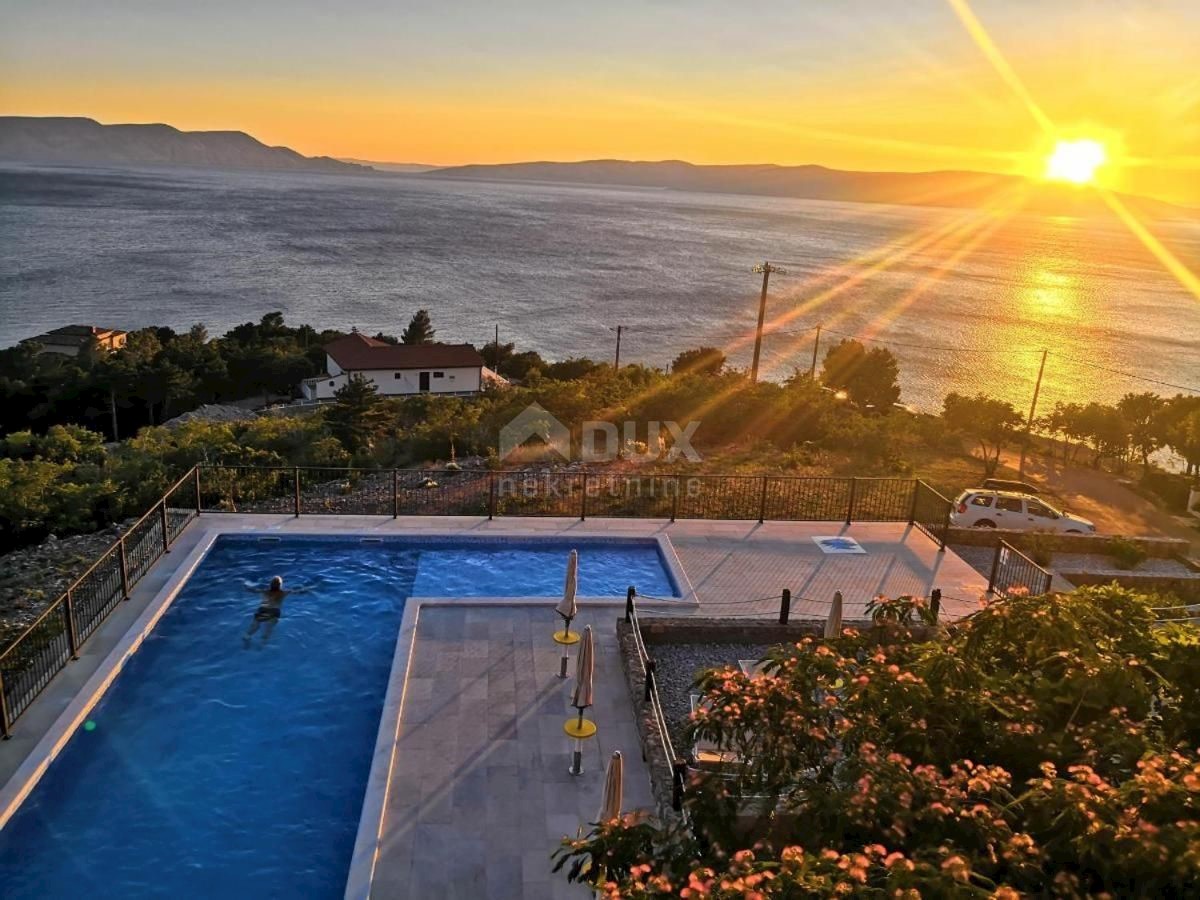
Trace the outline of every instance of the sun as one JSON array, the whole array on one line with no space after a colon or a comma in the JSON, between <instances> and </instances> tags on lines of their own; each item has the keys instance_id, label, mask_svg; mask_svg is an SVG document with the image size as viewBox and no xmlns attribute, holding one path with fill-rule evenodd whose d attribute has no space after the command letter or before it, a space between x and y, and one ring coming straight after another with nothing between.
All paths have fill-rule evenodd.
<instances>
[{"instance_id":1,"label":"sun","mask_svg":"<svg viewBox=\"0 0 1200 900\"><path fill-rule=\"evenodd\" d=\"M1058 140L1046 161L1044 177L1050 180L1066 181L1079 185L1089 184L1095 182L1097 170L1107 162L1108 154L1105 147L1101 142L1092 139Z\"/></svg>"}]
</instances>

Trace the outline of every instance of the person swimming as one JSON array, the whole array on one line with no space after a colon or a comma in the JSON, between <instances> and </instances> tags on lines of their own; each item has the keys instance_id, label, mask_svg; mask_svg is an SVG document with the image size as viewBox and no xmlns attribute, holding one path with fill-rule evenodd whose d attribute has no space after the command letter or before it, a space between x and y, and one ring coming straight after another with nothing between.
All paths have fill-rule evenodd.
<instances>
[{"instance_id":1,"label":"person swimming","mask_svg":"<svg viewBox=\"0 0 1200 900\"><path fill-rule=\"evenodd\" d=\"M249 646L253 635L263 626L262 644L266 643L280 618L284 599L291 594L302 593L309 589L303 588L290 591L284 589L282 576L275 575L271 580L268 589L260 592L261 596L260 604L254 614L253 619L243 638L245 646ZM258 591L257 587L250 590Z\"/></svg>"}]
</instances>

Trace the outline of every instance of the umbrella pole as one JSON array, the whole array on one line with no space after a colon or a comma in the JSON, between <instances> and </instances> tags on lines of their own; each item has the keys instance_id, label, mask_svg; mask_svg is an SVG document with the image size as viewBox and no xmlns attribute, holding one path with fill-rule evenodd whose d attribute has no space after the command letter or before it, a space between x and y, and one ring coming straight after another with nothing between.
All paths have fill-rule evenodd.
<instances>
[{"instance_id":1,"label":"umbrella pole","mask_svg":"<svg viewBox=\"0 0 1200 900\"><path fill-rule=\"evenodd\" d=\"M582 739L576 738L574 744L572 763L568 773L574 776L579 776L583 774L582 765L582 748L583 744ZM577 730L582 729L584 711L584 707L577 707L579 714L577 726Z\"/></svg>"},{"instance_id":2,"label":"umbrella pole","mask_svg":"<svg viewBox=\"0 0 1200 900\"><path fill-rule=\"evenodd\" d=\"M559 678L565 680L568 676L569 650L570 645L564 643L560 664L560 669ZM570 633L571 618L564 617L564 623L563 636L565 640Z\"/></svg>"}]
</instances>

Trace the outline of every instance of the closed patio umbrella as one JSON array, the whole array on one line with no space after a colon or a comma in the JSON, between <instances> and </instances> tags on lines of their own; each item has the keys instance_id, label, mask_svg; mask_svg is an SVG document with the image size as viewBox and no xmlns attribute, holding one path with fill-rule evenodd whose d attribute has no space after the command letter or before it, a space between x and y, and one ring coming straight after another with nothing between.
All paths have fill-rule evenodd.
<instances>
[{"instance_id":1,"label":"closed patio umbrella","mask_svg":"<svg viewBox=\"0 0 1200 900\"><path fill-rule=\"evenodd\" d=\"M577 662L576 681L572 694L571 705L578 710L578 721L568 721L565 729L569 735L575 738L575 748L569 773L573 775L582 775L582 739L590 737L596 733L595 723L584 720L584 710L593 705L594 651L594 641L592 629L589 624L584 630Z\"/></svg>"},{"instance_id":2,"label":"closed patio umbrella","mask_svg":"<svg viewBox=\"0 0 1200 900\"><path fill-rule=\"evenodd\" d=\"M578 615L578 605L576 599L578 572L578 552L572 548L569 554L567 563L563 597L555 609L556 613L564 619L564 626L561 632L556 632L554 636L555 641L563 646L559 677L565 679L569 663L567 648L578 640L578 635L570 631L571 622Z\"/></svg>"},{"instance_id":3,"label":"closed patio umbrella","mask_svg":"<svg viewBox=\"0 0 1200 900\"><path fill-rule=\"evenodd\" d=\"M578 607L576 599L578 572L578 550L572 549L568 556L565 579L563 598L556 608L556 612L566 620L568 624L578 614Z\"/></svg>"},{"instance_id":4,"label":"closed patio umbrella","mask_svg":"<svg viewBox=\"0 0 1200 900\"><path fill-rule=\"evenodd\" d=\"M607 769L604 787L602 803L598 816L598 821L602 823L610 821L620 816L623 792L623 759L620 751L613 751Z\"/></svg>"},{"instance_id":5,"label":"closed patio umbrella","mask_svg":"<svg viewBox=\"0 0 1200 900\"><path fill-rule=\"evenodd\" d=\"M587 625L584 630L577 662L576 679L571 705L579 710L579 718L582 723L583 711L593 705L594 653L594 640L591 626Z\"/></svg>"},{"instance_id":6,"label":"closed patio umbrella","mask_svg":"<svg viewBox=\"0 0 1200 900\"><path fill-rule=\"evenodd\" d=\"M824 629L824 638L829 639L841 637L842 633L843 605L843 596L841 591L836 591L834 596Z\"/></svg>"}]
</instances>

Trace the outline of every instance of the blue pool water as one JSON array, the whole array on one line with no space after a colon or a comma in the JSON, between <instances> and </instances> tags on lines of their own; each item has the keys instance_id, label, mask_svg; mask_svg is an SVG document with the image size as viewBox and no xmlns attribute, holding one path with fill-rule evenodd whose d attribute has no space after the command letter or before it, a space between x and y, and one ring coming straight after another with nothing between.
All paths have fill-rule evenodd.
<instances>
[{"instance_id":1,"label":"blue pool water","mask_svg":"<svg viewBox=\"0 0 1200 900\"><path fill-rule=\"evenodd\" d=\"M487 544L390 541L365 545L351 539L291 539L267 542L243 536L219 539L151 633L0 835L0 895L6 898L128 897L333 898L343 894L404 601L410 596L556 596L561 592L566 549L580 549L580 596L621 595L629 583L648 595L671 596L677 592L654 543L523 543ZM252 589L278 572L290 588L310 588L285 599L282 617L268 643L257 634L247 649L242 637L259 599Z\"/></svg>"},{"instance_id":2,"label":"blue pool water","mask_svg":"<svg viewBox=\"0 0 1200 900\"><path fill-rule=\"evenodd\" d=\"M492 597L533 597L562 595L565 558L571 549L577 549L579 556L578 597L624 597L628 586L635 586L640 594L658 597L675 597L680 595L654 541L571 542L554 539L490 544L487 553L480 553L479 543L441 541L422 550L417 576L412 592L413 596Z\"/></svg>"}]
</instances>

